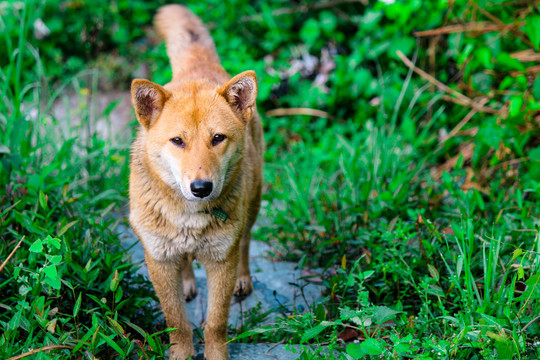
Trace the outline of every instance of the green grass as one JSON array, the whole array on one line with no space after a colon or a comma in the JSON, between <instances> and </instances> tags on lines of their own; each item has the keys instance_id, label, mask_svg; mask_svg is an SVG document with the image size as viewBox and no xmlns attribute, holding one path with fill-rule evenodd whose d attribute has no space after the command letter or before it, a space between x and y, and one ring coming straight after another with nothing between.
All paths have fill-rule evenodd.
<instances>
[{"instance_id":1,"label":"green grass","mask_svg":"<svg viewBox=\"0 0 540 360\"><path fill-rule=\"evenodd\" d=\"M237 0L232 3L187 1L209 24L224 65L232 73L255 68L259 79L259 109L263 117L266 141L263 225L254 236L271 244L278 258L296 262L303 268L320 269L326 296L305 313L286 314L273 325L259 328L263 315L255 308L242 328L230 330L231 340L297 343L301 359L326 359L321 344L341 359L385 358L460 359L535 359L539 357L540 315L540 151L538 117L540 94L540 76L526 69L536 63L511 57L511 53L531 49L538 51L538 9L531 5L455 1L450 8L445 1L323 5L309 0L297 8L287 2L266 3ZM163 45L157 45L145 38L152 14L162 2L126 1L71 2L55 1L5 4L1 7L0 83L0 265L13 253L0 272L0 358L8 358L48 346L67 346L38 354L33 358L162 358L167 342L164 324L157 323L150 283L136 273L136 267L119 243L116 227L125 223L129 145L129 136L111 140L94 131L98 115L90 111L92 96L105 88L124 88L146 63L155 82L168 82L170 73ZM407 68L396 55L396 49L415 61L416 65L492 111L475 113L458 133L452 131L471 111L470 107L443 100L445 96ZM512 32L454 33L436 39L416 38L411 33L451 24L492 20L486 12L506 23L517 23ZM335 65L321 85L314 85L322 69L289 71L309 55L322 59L326 52ZM77 106L68 110L81 120L55 118L51 105L66 94L78 96ZM280 108L310 107L324 111L328 116L265 116L265 111ZM50 35L37 40L32 26L38 17L50 28Z\"/></svg>"}]
</instances>

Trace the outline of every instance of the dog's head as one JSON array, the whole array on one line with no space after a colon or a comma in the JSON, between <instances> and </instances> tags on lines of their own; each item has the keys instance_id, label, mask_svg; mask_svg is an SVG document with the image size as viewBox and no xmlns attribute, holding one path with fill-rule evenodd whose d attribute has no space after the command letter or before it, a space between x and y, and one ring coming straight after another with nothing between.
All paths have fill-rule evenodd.
<instances>
[{"instance_id":1,"label":"dog's head","mask_svg":"<svg viewBox=\"0 0 540 360\"><path fill-rule=\"evenodd\" d=\"M147 80L134 80L132 84L131 96L138 120L146 132L146 152L153 170L172 188L180 190L184 198L190 201L207 201L217 199L230 180L244 154L247 124L254 116L257 91L256 74L252 71L246 71L236 76L220 88L216 88L205 82L188 82L170 91L159 85Z\"/></svg>"}]
</instances>

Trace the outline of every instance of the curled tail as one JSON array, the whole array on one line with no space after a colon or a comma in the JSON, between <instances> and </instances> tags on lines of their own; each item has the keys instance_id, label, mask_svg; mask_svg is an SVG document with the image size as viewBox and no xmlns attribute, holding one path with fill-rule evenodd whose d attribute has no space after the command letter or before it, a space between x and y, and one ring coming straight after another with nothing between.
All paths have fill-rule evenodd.
<instances>
[{"instance_id":1,"label":"curled tail","mask_svg":"<svg viewBox=\"0 0 540 360\"><path fill-rule=\"evenodd\" d=\"M190 48L197 48L197 52L199 56L204 57L208 60L219 63L219 58L212 38L209 32L198 17L185 6L176 5L167 5L160 8L154 18L154 25L160 35L165 41L168 55L174 75L179 73L185 69L185 57L191 57L195 54L191 54Z\"/></svg>"}]
</instances>

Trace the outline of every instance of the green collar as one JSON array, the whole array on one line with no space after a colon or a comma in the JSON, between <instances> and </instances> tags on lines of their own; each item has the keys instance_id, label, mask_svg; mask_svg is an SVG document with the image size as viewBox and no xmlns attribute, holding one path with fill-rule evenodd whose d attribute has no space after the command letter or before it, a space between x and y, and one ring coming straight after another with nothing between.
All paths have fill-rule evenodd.
<instances>
[{"instance_id":1,"label":"green collar","mask_svg":"<svg viewBox=\"0 0 540 360\"><path fill-rule=\"evenodd\" d=\"M220 220L224 223L225 223L229 216L228 215L222 208L218 207L215 207L210 210L202 210L198 212L200 213L211 214Z\"/></svg>"}]
</instances>

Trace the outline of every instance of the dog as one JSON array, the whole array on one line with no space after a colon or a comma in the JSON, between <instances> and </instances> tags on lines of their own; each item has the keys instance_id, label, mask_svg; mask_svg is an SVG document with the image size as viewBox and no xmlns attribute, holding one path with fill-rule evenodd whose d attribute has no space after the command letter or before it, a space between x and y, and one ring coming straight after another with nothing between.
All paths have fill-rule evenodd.
<instances>
[{"instance_id":1,"label":"dog","mask_svg":"<svg viewBox=\"0 0 540 360\"><path fill-rule=\"evenodd\" d=\"M245 71L231 78L222 66L212 38L200 19L183 5L167 5L159 9L154 19L154 26L165 41L173 75L171 81L163 86L144 79L132 80L131 99L140 126L132 148L130 171L130 223L145 249L145 258L150 278L160 302L168 327L177 329L170 333L170 359L183 360L194 355L192 331L184 303L196 296L196 285L191 261L196 259L203 264L207 272L209 296L207 322L204 330L205 346L204 353L206 360L219 360L228 359L226 343L229 311L232 295L247 297L253 289L249 266L249 245L252 228L260 208L264 143L261 121L256 108L257 82L255 71Z\"/></svg>"}]
</instances>

